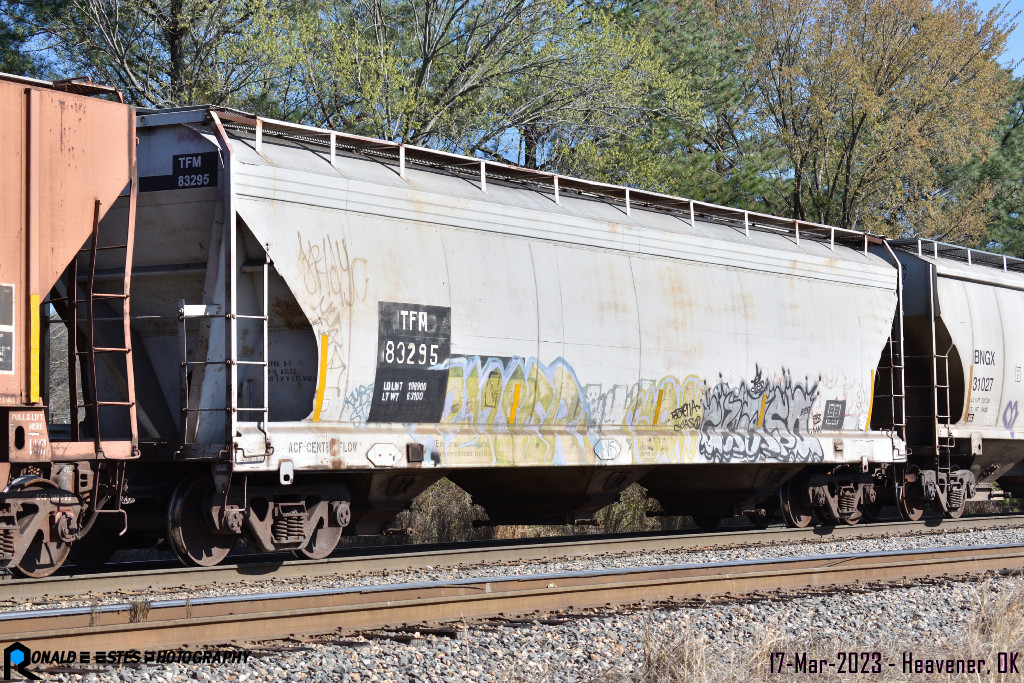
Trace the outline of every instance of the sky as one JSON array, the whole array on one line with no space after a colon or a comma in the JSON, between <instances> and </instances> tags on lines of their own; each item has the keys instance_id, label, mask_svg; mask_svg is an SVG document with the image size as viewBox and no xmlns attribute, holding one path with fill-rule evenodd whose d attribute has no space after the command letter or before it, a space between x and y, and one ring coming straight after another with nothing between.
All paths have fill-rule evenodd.
<instances>
[{"instance_id":1,"label":"sky","mask_svg":"<svg viewBox=\"0 0 1024 683\"><path fill-rule=\"evenodd\" d=\"M1007 11L1010 16L1020 11L1021 15L1016 22L1018 26L1009 37L1006 50L1000 62L1007 65L1012 61L1017 63L1013 73L1019 77L1024 75L1024 0L1012 0L999 2L995 0L975 0L979 9L985 12L997 6L1007 5Z\"/></svg>"}]
</instances>

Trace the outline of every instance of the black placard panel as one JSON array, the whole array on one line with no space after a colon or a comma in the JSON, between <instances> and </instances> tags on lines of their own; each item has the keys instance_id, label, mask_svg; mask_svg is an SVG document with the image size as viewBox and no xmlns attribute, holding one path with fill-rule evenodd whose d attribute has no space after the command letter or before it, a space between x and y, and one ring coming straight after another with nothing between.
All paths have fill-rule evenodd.
<instances>
[{"instance_id":1,"label":"black placard panel","mask_svg":"<svg viewBox=\"0 0 1024 683\"><path fill-rule=\"evenodd\" d=\"M837 430L842 429L846 410L846 400L830 400L826 401L825 412L822 423L823 429Z\"/></svg>"},{"instance_id":2,"label":"black placard panel","mask_svg":"<svg viewBox=\"0 0 1024 683\"><path fill-rule=\"evenodd\" d=\"M368 422L435 423L439 421L443 412L447 386L448 369L438 369L449 359L451 333L450 308L444 307L388 302L379 302L379 324L376 375Z\"/></svg>"},{"instance_id":3,"label":"black placard panel","mask_svg":"<svg viewBox=\"0 0 1024 683\"><path fill-rule=\"evenodd\" d=\"M139 188L141 192L187 189L196 189L218 185L218 175L220 163L219 153L215 151L172 156L172 173L168 175L139 177Z\"/></svg>"}]
</instances>

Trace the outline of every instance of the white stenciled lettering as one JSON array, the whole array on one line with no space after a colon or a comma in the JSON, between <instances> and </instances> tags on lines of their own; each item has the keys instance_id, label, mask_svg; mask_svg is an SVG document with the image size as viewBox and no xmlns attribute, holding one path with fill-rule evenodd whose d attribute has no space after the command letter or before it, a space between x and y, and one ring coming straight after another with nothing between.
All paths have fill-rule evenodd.
<instances>
[{"instance_id":1,"label":"white stenciled lettering","mask_svg":"<svg viewBox=\"0 0 1024 683\"><path fill-rule=\"evenodd\" d=\"M383 352L383 362L390 364L413 365L436 365L439 360L438 351L440 347L436 344L431 344L388 340L384 343Z\"/></svg>"},{"instance_id":2,"label":"white stenciled lettering","mask_svg":"<svg viewBox=\"0 0 1024 683\"><path fill-rule=\"evenodd\" d=\"M417 331L423 332L428 330L428 314L426 311L404 310L399 310L400 325L402 330Z\"/></svg>"}]
</instances>

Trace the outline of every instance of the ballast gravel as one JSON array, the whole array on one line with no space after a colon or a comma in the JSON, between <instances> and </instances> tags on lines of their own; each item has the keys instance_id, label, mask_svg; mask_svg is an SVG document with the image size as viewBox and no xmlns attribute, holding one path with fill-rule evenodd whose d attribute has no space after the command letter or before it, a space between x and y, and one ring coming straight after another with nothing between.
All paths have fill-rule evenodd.
<instances>
[{"instance_id":1,"label":"ballast gravel","mask_svg":"<svg viewBox=\"0 0 1024 683\"><path fill-rule=\"evenodd\" d=\"M985 583L946 580L908 585L889 585L874 591L769 596L753 600L699 602L680 605L586 611L574 616L556 614L516 621L490 620L471 624L456 637L431 633L380 634L376 637L340 635L308 643L272 643L265 649L256 648L244 664L152 664L77 668L98 669L90 673L50 673L55 681L208 681L356 681L360 683L487 681L588 681L614 675L631 681L640 675L653 643L672 643L687 634L700 640L685 643L715 657L743 661L767 640L787 639L799 643L829 639L851 648L876 648L888 642L898 647L947 648L952 656L964 655L957 649L983 595L1024 591L1024 578L993 576ZM982 530L941 532L862 539L820 540L746 547L618 554L557 561L430 568L365 575L252 582L154 593L151 600L467 578L799 556L856 553L968 545L1024 544L1024 528ZM139 595L113 595L33 603L30 608L117 603ZM764 667L753 676L765 680L768 663L763 656L749 665Z\"/></svg>"},{"instance_id":2,"label":"ballast gravel","mask_svg":"<svg viewBox=\"0 0 1024 683\"><path fill-rule=\"evenodd\" d=\"M591 570L735 561L739 560L890 551L971 545L1024 544L1024 527L999 529L939 531L858 539L833 539L826 536L819 540L796 543L775 542L745 547L623 553L520 563L480 564L452 567L439 566L404 570L321 577L301 577L285 579L250 580L212 585L150 590L145 597L136 591L18 601L0 601L0 612L49 608L102 606L130 602L143 597L153 600L179 600L230 595L249 595L298 590L309 590L507 576L515 576Z\"/></svg>"},{"instance_id":3,"label":"ballast gravel","mask_svg":"<svg viewBox=\"0 0 1024 683\"><path fill-rule=\"evenodd\" d=\"M731 669L733 677L767 680L770 660L764 641L794 644L828 641L841 643L844 650L869 652L882 646L898 668L903 651L954 657L973 656L962 648L981 600L1024 590L1024 581L1016 577L994 576L985 581L946 581L855 592L783 595L747 601L702 603L599 612L582 612L581 616L510 623L493 620L471 625L460 637L421 636L408 643L376 638L337 644L318 642L298 644L292 649L257 650L245 664L181 664L112 668L88 674L58 674L54 681L175 681L198 680L233 681L355 681L361 683L429 681L548 681L637 680L653 647L665 642L692 655L735 661L746 670Z\"/></svg>"}]
</instances>

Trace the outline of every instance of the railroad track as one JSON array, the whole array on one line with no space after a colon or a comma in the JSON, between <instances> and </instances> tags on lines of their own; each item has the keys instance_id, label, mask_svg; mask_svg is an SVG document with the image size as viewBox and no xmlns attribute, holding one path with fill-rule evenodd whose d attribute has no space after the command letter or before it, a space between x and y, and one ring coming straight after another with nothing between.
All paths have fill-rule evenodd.
<instances>
[{"instance_id":1,"label":"railroad track","mask_svg":"<svg viewBox=\"0 0 1024 683\"><path fill-rule=\"evenodd\" d=\"M414 569L590 557L597 555L717 548L772 543L794 543L812 540L882 537L903 534L1024 527L1024 516L1008 515L963 518L956 520L937 518L913 522L888 522L851 526L821 526L798 529L779 527L713 533L671 532L653 534L563 538L417 546L411 551L408 546L362 549L323 560L292 560L281 556L268 562L263 555L259 560L212 567L165 567L156 570L150 566L100 574L70 574L38 579L10 579L0 581L0 600L31 600L116 592L136 592L254 581L343 576Z\"/></svg>"},{"instance_id":2,"label":"railroad track","mask_svg":"<svg viewBox=\"0 0 1024 683\"><path fill-rule=\"evenodd\" d=\"M18 641L36 650L90 650L118 648L141 650L189 645L217 645L419 624L427 625L543 611L600 607L650 601L792 589L1024 569L1024 544L824 556L546 574L529 576L455 580L409 584L154 602L141 609L137 604L10 613L0 616L0 640Z\"/></svg>"}]
</instances>

